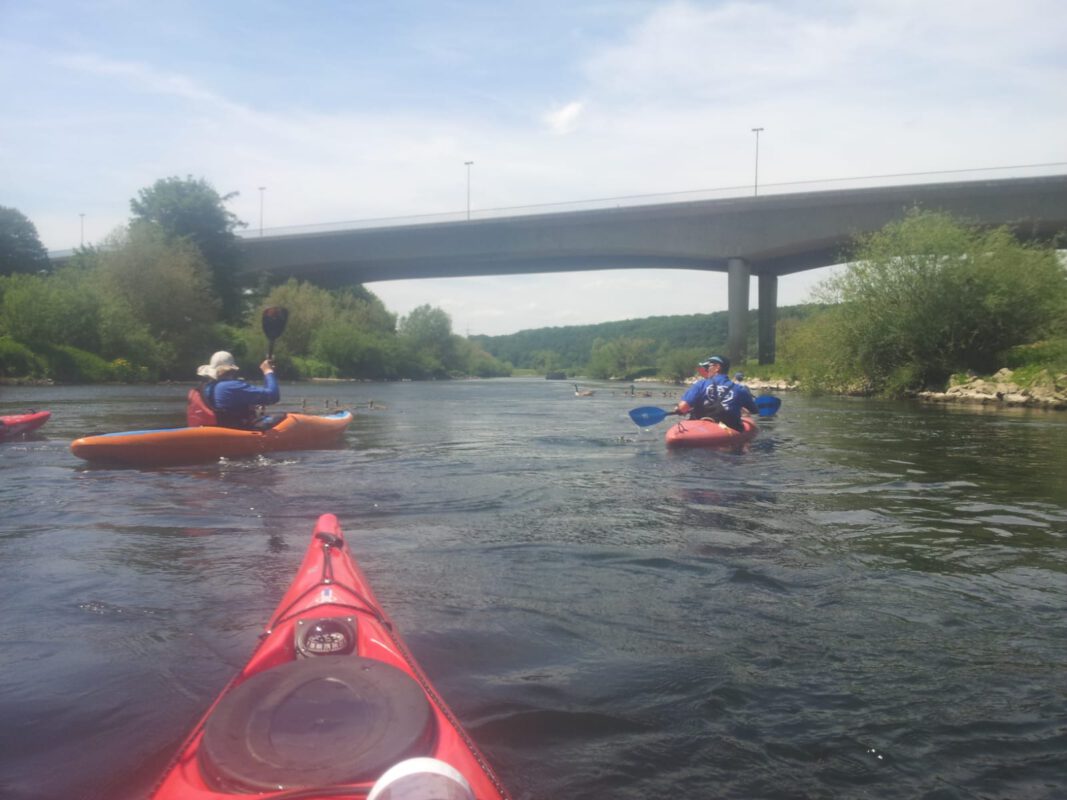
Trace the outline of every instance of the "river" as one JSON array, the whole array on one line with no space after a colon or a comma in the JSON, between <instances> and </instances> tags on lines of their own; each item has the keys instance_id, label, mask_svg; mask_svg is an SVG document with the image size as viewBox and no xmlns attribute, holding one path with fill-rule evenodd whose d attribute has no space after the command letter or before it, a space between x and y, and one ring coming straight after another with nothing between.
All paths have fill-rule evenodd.
<instances>
[{"instance_id":1,"label":"river","mask_svg":"<svg viewBox=\"0 0 1067 800\"><path fill-rule=\"evenodd\" d=\"M358 413L342 448L183 468L140 470L90 467L69 454L69 440L85 433L171 426L182 420L183 387L1 387L0 414L47 407L55 416L35 439L0 445L0 796L8 800L130 800L144 795L194 722L245 660L301 558L318 514L336 513L373 587L421 663L516 796L522 800L634 798L1061 798L1067 796L1067 414L1035 411L988 414L975 409L783 394L783 408L745 452L666 451L662 424L643 432L625 414L634 405L670 405L678 391L660 386L631 398L620 386L585 384L597 394L579 399L570 383L528 379L426 383L348 383L283 385L283 409L351 407Z\"/></svg>"}]
</instances>

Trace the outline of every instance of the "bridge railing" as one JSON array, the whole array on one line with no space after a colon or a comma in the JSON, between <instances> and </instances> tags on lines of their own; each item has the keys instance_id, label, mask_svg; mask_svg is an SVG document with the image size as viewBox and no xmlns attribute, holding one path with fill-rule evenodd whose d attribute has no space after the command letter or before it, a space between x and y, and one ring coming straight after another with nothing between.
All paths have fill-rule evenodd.
<instances>
[{"instance_id":1,"label":"bridge railing","mask_svg":"<svg viewBox=\"0 0 1067 800\"><path fill-rule=\"evenodd\" d=\"M246 239L376 228L488 220L580 211L721 199L741 199L815 191L928 184L950 181L976 181L997 178L1037 177L1050 174L1057 168L1067 167L1067 161L1050 163L971 169L902 173L784 182L740 185L666 193L641 194L553 203L478 209L405 216L372 218L307 225L237 231L237 235Z\"/></svg>"},{"instance_id":2,"label":"bridge railing","mask_svg":"<svg viewBox=\"0 0 1067 800\"><path fill-rule=\"evenodd\" d=\"M758 193L759 197L817 191L929 184L951 181L962 182L995 179L1037 177L1062 173L1067 161L1049 163L941 171L915 172L785 182L750 184L666 193L640 194L547 204L538 204L404 216L372 218L318 224L241 230L235 232L240 238L250 239L376 228L410 226L523 217L557 213L722 199L749 199ZM50 251L49 256L54 260L63 260L71 257L75 250Z\"/></svg>"}]
</instances>

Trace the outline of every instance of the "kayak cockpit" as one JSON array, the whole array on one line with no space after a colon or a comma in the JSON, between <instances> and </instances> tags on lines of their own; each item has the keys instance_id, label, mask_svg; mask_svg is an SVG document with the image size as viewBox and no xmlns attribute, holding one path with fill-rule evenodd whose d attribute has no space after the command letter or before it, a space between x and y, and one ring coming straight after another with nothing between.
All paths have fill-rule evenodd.
<instances>
[{"instance_id":1,"label":"kayak cockpit","mask_svg":"<svg viewBox=\"0 0 1067 800\"><path fill-rule=\"evenodd\" d=\"M375 659L350 656L339 658L331 646L348 619L318 620L319 628L335 630L324 638L300 644L303 653L315 653L261 672L239 685L220 702L206 722L197 761L206 783L216 790L246 793L321 786L357 784L374 780L393 764L411 757L432 755L436 724L429 701L417 681L403 671ZM298 636L304 636L312 630L305 626Z\"/></svg>"}]
</instances>

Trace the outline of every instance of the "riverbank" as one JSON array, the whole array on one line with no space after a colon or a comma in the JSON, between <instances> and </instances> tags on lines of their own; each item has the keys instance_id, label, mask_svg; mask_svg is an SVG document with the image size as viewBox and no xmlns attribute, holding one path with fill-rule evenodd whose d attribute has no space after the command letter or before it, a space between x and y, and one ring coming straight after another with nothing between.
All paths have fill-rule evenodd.
<instances>
[{"instance_id":1,"label":"riverbank","mask_svg":"<svg viewBox=\"0 0 1067 800\"><path fill-rule=\"evenodd\" d=\"M915 395L922 401L936 403L961 403L983 405L998 405L1006 407L1030 407L1054 410L1067 410L1067 374L1055 376L1044 370L1024 386L1016 382L1014 371L1004 368L990 377L969 376L954 379L944 392L923 391Z\"/></svg>"}]
</instances>

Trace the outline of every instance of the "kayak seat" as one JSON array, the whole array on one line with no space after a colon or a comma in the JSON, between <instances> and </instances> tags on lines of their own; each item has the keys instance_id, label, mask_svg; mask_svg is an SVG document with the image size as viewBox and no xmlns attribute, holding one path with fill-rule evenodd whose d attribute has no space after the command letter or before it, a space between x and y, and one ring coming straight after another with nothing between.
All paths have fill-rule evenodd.
<instances>
[{"instance_id":1,"label":"kayak seat","mask_svg":"<svg viewBox=\"0 0 1067 800\"><path fill-rule=\"evenodd\" d=\"M288 414L285 412L262 416L254 421L250 427L251 430L257 430L261 431L268 430L275 427L287 418Z\"/></svg>"},{"instance_id":2,"label":"kayak seat","mask_svg":"<svg viewBox=\"0 0 1067 800\"><path fill-rule=\"evenodd\" d=\"M226 694L206 722L197 760L204 779L215 791L260 792L361 783L376 780L390 765L407 758L431 755L435 733L435 720L429 701L417 681L403 671L379 661L356 656L325 656L288 662L255 675Z\"/></svg>"}]
</instances>

